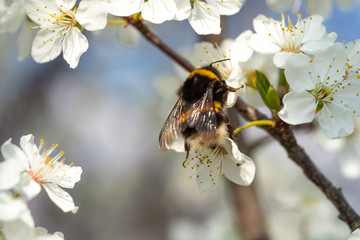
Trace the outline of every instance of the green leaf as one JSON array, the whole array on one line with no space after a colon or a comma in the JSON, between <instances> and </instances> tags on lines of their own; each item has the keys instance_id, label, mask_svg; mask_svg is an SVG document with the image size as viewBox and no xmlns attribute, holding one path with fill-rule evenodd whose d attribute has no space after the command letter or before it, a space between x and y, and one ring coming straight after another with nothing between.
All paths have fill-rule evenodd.
<instances>
[{"instance_id":1,"label":"green leaf","mask_svg":"<svg viewBox=\"0 0 360 240\"><path fill-rule=\"evenodd\" d=\"M272 84L268 89L266 96L265 102L268 107L277 110L275 111L280 111L281 103L280 105L280 100L276 91L273 87Z\"/></svg>"},{"instance_id":2,"label":"green leaf","mask_svg":"<svg viewBox=\"0 0 360 240\"><path fill-rule=\"evenodd\" d=\"M268 90L270 86L270 85L269 81L265 75L259 71L256 70L256 86L261 96L265 103L266 101L266 97Z\"/></svg>"}]
</instances>

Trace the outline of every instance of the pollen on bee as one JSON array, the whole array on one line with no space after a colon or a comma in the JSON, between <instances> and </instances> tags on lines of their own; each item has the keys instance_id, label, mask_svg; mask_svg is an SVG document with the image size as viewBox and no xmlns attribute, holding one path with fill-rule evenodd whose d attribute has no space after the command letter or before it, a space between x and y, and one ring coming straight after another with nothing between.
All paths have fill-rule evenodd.
<instances>
[{"instance_id":1,"label":"pollen on bee","mask_svg":"<svg viewBox=\"0 0 360 240\"><path fill-rule=\"evenodd\" d=\"M203 183L201 180L199 183Z\"/></svg>"}]
</instances>

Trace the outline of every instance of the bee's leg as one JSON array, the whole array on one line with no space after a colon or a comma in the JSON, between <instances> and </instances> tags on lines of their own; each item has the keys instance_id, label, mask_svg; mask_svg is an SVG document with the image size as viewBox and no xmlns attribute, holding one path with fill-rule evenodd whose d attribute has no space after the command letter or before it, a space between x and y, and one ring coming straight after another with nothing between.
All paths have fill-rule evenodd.
<instances>
[{"instance_id":1,"label":"bee's leg","mask_svg":"<svg viewBox=\"0 0 360 240\"><path fill-rule=\"evenodd\" d=\"M241 87L235 88L228 86L227 87L230 92L236 92L244 87L244 85L239 86Z\"/></svg>"},{"instance_id":2,"label":"bee's leg","mask_svg":"<svg viewBox=\"0 0 360 240\"><path fill-rule=\"evenodd\" d=\"M186 156L183 162L182 166L185 168L186 168L185 163L187 162L189 154L190 148L190 147L186 142L185 145Z\"/></svg>"}]
</instances>

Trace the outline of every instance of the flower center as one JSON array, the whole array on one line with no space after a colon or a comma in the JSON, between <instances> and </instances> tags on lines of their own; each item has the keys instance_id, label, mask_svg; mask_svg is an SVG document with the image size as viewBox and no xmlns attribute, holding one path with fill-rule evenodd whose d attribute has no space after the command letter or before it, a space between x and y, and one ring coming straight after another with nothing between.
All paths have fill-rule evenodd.
<instances>
[{"instance_id":1,"label":"flower center","mask_svg":"<svg viewBox=\"0 0 360 240\"><path fill-rule=\"evenodd\" d=\"M303 20L301 14L298 14L298 19L296 25L293 25L293 23L290 19L288 13L284 14L282 13L281 19L280 23L275 21L273 22L275 29L275 34L270 33L273 32L269 30L269 36L276 42L280 41L281 51L286 52L291 52L296 53L300 52L301 43L308 28L311 21L311 17L309 18L310 20ZM287 22L286 20L287 17Z\"/></svg>"},{"instance_id":2,"label":"flower center","mask_svg":"<svg viewBox=\"0 0 360 240\"><path fill-rule=\"evenodd\" d=\"M62 173L64 166L68 167L70 166L64 164L65 158L64 158L59 162L58 160L64 155L64 151L60 151L54 158L50 157L51 153L55 150L58 144L54 144L47 149L42 149L45 144L42 138L39 147L39 152L34 152L34 159L31 164L30 169L28 172L30 176L33 180L39 184L43 184L50 179L59 177L63 177L64 173ZM71 162L70 167L75 164Z\"/></svg>"},{"instance_id":3,"label":"flower center","mask_svg":"<svg viewBox=\"0 0 360 240\"><path fill-rule=\"evenodd\" d=\"M55 14L50 14L51 17L54 18L55 22L58 24L59 24L65 28L69 28L74 26L77 22L75 16L76 9L72 10L63 11L60 7L60 12L63 14L59 16L56 16L56 12Z\"/></svg>"},{"instance_id":4,"label":"flower center","mask_svg":"<svg viewBox=\"0 0 360 240\"><path fill-rule=\"evenodd\" d=\"M328 86L321 83L318 83L315 89L308 91L315 97L317 105L315 111L316 114L318 112L322 109L324 105L324 103L328 103L332 101L333 99L332 94L333 96L333 91L332 93L333 88L331 88Z\"/></svg>"}]
</instances>

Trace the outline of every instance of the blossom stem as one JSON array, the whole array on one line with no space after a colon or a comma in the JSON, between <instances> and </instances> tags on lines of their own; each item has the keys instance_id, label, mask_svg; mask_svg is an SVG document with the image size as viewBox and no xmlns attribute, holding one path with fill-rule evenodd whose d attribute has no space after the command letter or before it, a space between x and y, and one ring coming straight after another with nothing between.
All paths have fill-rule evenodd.
<instances>
[{"instance_id":1,"label":"blossom stem","mask_svg":"<svg viewBox=\"0 0 360 240\"><path fill-rule=\"evenodd\" d=\"M253 121L235 129L233 132L234 135L238 134L239 132L247 128L254 126L262 125L266 125L275 126L275 122L270 120L256 120L258 121Z\"/></svg>"},{"instance_id":2,"label":"blossom stem","mask_svg":"<svg viewBox=\"0 0 360 240\"><path fill-rule=\"evenodd\" d=\"M298 166L302 168L304 173L326 196L337 209L339 213L339 218L345 222L346 222L350 229L354 230L360 227L360 216L357 214L344 197L340 188L334 186L318 168L313 162L302 147L298 145L297 141L289 125L281 120L279 118L276 122L276 126L272 128L266 127L263 125L257 126L264 130L275 139L284 147L288 154L289 158L293 160ZM253 107L250 106L240 99L238 99L234 107L235 107L242 117L248 121L269 120L269 118Z\"/></svg>"},{"instance_id":3,"label":"blossom stem","mask_svg":"<svg viewBox=\"0 0 360 240\"><path fill-rule=\"evenodd\" d=\"M124 18L128 23L132 25L148 40L156 46L163 52L185 69L190 72L191 72L196 69L195 68L191 63L181 56L174 51L167 45L154 33L140 20L135 19L132 17L124 17Z\"/></svg>"},{"instance_id":4,"label":"blossom stem","mask_svg":"<svg viewBox=\"0 0 360 240\"><path fill-rule=\"evenodd\" d=\"M108 21L107 22L108 25L125 24L127 21L123 20L110 20Z\"/></svg>"}]
</instances>

